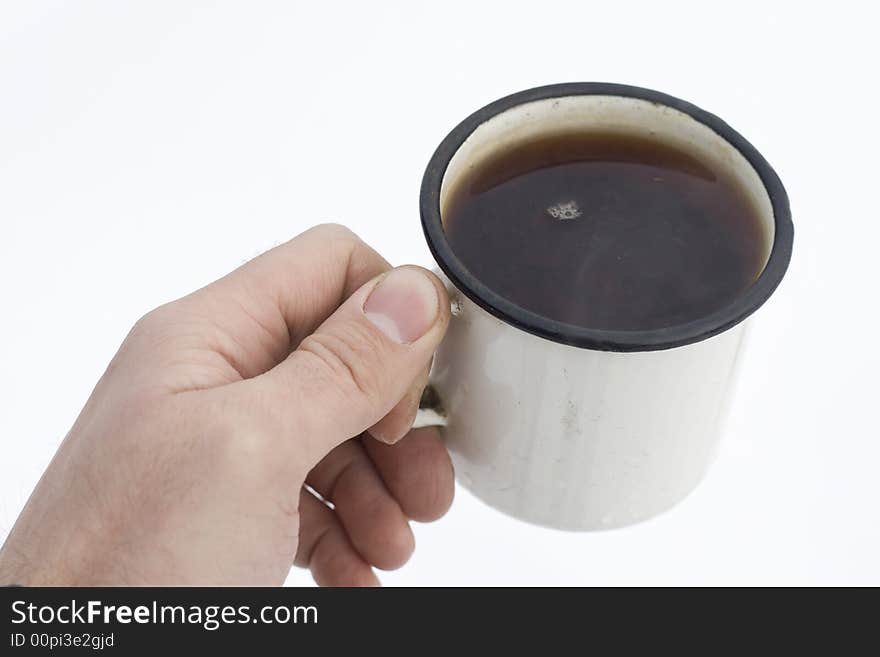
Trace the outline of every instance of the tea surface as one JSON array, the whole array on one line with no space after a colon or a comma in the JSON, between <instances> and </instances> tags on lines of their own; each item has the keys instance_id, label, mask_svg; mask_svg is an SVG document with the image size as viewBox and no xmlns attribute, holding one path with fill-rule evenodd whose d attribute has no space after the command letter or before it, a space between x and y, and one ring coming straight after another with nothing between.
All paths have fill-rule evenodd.
<instances>
[{"instance_id":1,"label":"tea surface","mask_svg":"<svg viewBox=\"0 0 880 657\"><path fill-rule=\"evenodd\" d=\"M614 134L574 133L542 138L499 152L457 181L443 210L444 227L453 252L476 278L509 301L545 317L587 328L621 330L649 330L677 325L707 316L731 302L757 279L766 253L765 240L758 215L742 190L730 179L691 156L658 141Z\"/></svg>"}]
</instances>

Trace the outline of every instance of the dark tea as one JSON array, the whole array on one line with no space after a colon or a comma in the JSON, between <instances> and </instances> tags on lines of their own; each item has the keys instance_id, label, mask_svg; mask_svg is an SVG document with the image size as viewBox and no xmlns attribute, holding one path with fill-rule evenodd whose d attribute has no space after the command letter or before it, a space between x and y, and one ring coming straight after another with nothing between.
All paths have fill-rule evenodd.
<instances>
[{"instance_id":1,"label":"dark tea","mask_svg":"<svg viewBox=\"0 0 880 657\"><path fill-rule=\"evenodd\" d=\"M618 134L568 133L538 138L499 151L457 181L445 204L443 222L452 250L473 275L492 290L525 309L551 319L592 329L647 330L674 326L705 317L729 304L755 281L765 263L766 241L758 213L744 192L728 175L659 140Z\"/></svg>"}]
</instances>

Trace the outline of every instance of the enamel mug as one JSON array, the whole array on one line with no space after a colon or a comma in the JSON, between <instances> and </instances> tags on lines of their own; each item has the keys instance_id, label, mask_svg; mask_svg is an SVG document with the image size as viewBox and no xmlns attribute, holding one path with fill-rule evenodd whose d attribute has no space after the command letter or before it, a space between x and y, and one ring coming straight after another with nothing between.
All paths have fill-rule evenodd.
<instances>
[{"instance_id":1,"label":"enamel mug","mask_svg":"<svg viewBox=\"0 0 880 657\"><path fill-rule=\"evenodd\" d=\"M720 119L682 100L651 90L607 83L566 83L528 90L497 100L463 120L440 144L427 166L421 188L420 209L424 235L450 292L454 311L447 334L436 355L431 376L434 415L424 408L417 424L445 423L443 431L460 484L491 506L517 518L549 527L576 530L597 530L624 526L651 518L680 502L703 479L716 451L745 331L745 320L767 300L782 279L790 259L793 231L787 194L775 172L753 146ZM747 194L758 213L767 239L762 274L739 298L717 312L690 323L645 331L594 330L554 321L521 308L479 282L455 256L444 234L444 204L457 179L500 147L573 128L615 132L659 139L731 174Z\"/></svg>"}]
</instances>

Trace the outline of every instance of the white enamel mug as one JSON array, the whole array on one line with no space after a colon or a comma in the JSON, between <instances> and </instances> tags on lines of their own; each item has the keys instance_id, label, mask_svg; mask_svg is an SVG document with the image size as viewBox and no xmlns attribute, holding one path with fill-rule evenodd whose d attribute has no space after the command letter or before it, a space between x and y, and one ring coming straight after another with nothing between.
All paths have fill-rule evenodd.
<instances>
[{"instance_id":1,"label":"white enamel mug","mask_svg":"<svg viewBox=\"0 0 880 657\"><path fill-rule=\"evenodd\" d=\"M520 519L550 527L577 530L597 530L624 526L650 518L677 504L702 480L716 452L745 328L744 320L766 301L782 279L790 259L793 234L788 198L777 175L756 149L720 119L684 101L651 90L607 83L568 83L532 89L503 98L475 112L449 134L434 153L423 178L420 207L424 233L452 296L454 316L434 362L431 380L445 423L444 433L460 483L491 506ZM758 279L737 300L711 315L686 324L650 331L592 330L557 322L530 312L499 296L469 273L450 248L443 229L444 203L459 177L502 146L575 127L652 137L664 141L730 173L746 192L761 219L766 235L765 265ZM417 422L430 423L424 414Z\"/></svg>"}]
</instances>

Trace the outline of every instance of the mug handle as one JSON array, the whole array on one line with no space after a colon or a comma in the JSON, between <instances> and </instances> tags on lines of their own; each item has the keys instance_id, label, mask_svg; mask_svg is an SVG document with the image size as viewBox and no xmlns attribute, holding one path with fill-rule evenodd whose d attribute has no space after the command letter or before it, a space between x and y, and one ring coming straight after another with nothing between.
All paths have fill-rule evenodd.
<instances>
[{"instance_id":1,"label":"mug handle","mask_svg":"<svg viewBox=\"0 0 880 657\"><path fill-rule=\"evenodd\" d=\"M413 429L433 426L446 426L448 422L448 418L437 393L434 387L429 383L424 390L420 399L419 406L412 427Z\"/></svg>"},{"instance_id":2,"label":"mug handle","mask_svg":"<svg viewBox=\"0 0 880 657\"><path fill-rule=\"evenodd\" d=\"M412 428L420 428L432 426L446 426L448 422L448 416L436 390L429 381L421 396L418 409L413 423ZM450 321L454 321L461 313L461 304L458 297L458 291L454 289L441 271L435 267L431 271L440 278L446 288L450 299L451 311Z\"/></svg>"}]
</instances>

